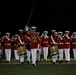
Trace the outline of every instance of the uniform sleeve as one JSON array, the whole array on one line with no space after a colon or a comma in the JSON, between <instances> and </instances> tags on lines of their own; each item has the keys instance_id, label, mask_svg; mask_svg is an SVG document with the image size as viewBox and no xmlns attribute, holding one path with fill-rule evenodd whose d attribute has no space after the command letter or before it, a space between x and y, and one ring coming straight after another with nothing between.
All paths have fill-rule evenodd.
<instances>
[{"instance_id":1,"label":"uniform sleeve","mask_svg":"<svg viewBox=\"0 0 76 75\"><path fill-rule=\"evenodd\" d=\"M42 39L39 34L38 40L38 44L40 44L42 40Z\"/></svg>"}]
</instances>

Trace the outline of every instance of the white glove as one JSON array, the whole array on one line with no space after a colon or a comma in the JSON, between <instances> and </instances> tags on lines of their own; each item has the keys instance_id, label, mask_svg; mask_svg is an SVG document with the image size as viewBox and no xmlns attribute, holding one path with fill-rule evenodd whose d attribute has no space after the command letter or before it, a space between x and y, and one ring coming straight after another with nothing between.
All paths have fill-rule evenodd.
<instances>
[{"instance_id":1,"label":"white glove","mask_svg":"<svg viewBox=\"0 0 76 75\"><path fill-rule=\"evenodd\" d=\"M28 40L31 41L30 37L27 37Z\"/></svg>"},{"instance_id":2,"label":"white glove","mask_svg":"<svg viewBox=\"0 0 76 75\"><path fill-rule=\"evenodd\" d=\"M28 30L28 26L26 24L25 28L27 32Z\"/></svg>"},{"instance_id":3,"label":"white glove","mask_svg":"<svg viewBox=\"0 0 76 75\"><path fill-rule=\"evenodd\" d=\"M15 39L16 41L17 37L15 37Z\"/></svg>"},{"instance_id":4,"label":"white glove","mask_svg":"<svg viewBox=\"0 0 76 75\"><path fill-rule=\"evenodd\" d=\"M40 34L38 31L37 34Z\"/></svg>"},{"instance_id":5,"label":"white glove","mask_svg":"<svg viewBox=\"0 0 76 75\"><path fill-rule=\"evenodd\" d=\"M57 45L57 42L55 42L55 45Z\"/></svg>"},{"instance_id":6,"label":"white glove","mask_svg":"<svg viewBox=\"0 0 76 75\"><path fill-rule=\"evenodd\" d=\"M10 40L8 36L6 36L6 39L8 39L8 42Z\"/></svg>"},{"instance_id":7,"label":"white glove","mask_svg":"<svg viewBox=\"0 0 76 75\"><path fill-rule=\"evenodd\" d=\"M21 44L24 45L24 42Z\"/></svg>"},{"instance_id":8,"label":"white glove","mask_svg":"<svg viewBox=\"0 0 76 75\"><path fill-rule=\"evenodd\" d=\"M69 39L70 39L68 35L65 36Z\"/></svg>"},{"instance_id":9,"label":"white glove","mask_svg":"<svg viewBox=\"0 0 76 75\"><path fill-rule=\"evenodd\" d=\"M45 35L43 34L40 36L43 37Z\"/></svg>"}]
</instances>

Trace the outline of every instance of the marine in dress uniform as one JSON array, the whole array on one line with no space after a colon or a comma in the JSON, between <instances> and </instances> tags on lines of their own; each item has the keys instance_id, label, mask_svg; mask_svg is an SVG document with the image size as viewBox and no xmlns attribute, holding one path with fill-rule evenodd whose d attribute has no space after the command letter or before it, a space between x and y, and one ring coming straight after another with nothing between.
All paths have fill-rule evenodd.
<instances>
[{"instance_id":1,"label":"marine in dress uniform","mask_svg":"<svg viewBox=\"0 0 76 75\"><path fill-rule=\"evenodd\" d=\"M48 31L44 31L42 36L42 40L41 45L42 47L44 60L47 61L48 53L49 41L49 36L47 35L48 33Z\"/></svg>"},{"instance_id":2,"label":"marine in dress uniform","mask_svg":"<svg viewBox=\"0 0 76 75\"><path fill-rule=\"evenodd\" d=\"M38 46L38 42L40 39L39 40L40 36L39 38L39 33L36 32L36 28L37 27L33 26L31 28L30 40L31 39L30 43L30 47L32 56L32 65L35 66L36 66L36 62L37 52Z\"/></svg>"},{"instance_id":3,"label":"marine in dress uniform","mask_svg":"<svg viewBox=\"0 0 76 75\"><path fill-rule=\"evenodd\" d=\"M28 42L27 38L23 35L23 30L21 29L19 29L19 33L18 38L19 41L18 46L21 47L26 46L26 45ZM24 58L25 54L21 54L19 55L20 61L20 63L23 64L24 62Z\"/></svg>"},{"instance_id":4,"label":"marine in dress uniform","mask_svg":"<svg viewBox=\"0 0 76 75\"><path fill-rule=\"evenodd\" d=\"M14 48L14 54L15 60L19 60L18 49L18 45L19 41L18 38L18 34L15 34L12 38L14 46L13 50Z\"/></svg>"},{"instance_id":5,"label":"marine in dress uniform","mask_svg":"<svg viewBox=\"0 0 76 75\"><path fill-rule=\"evenodd\" d=\"M74 60L76 60L76 32L73 32L73 35L71 36L72 38L72 48L73 52Z\"/></svg>"},{"instance_id":6,"label":"marine in dress uniform","mask_svg":"<svg viewBox=\"0 0 76 75\"><path fill-rule=\"evenodd\" d=\"M59 38L58 38L56 30L51 30L52 32L52 34L49 39L50 48L55 47L57 47L58 46ZM56 50L54 55L54 53L51 54L53 64L55 64L58 56L58 52ZM52 52L52 48L50 51ZM54 50L53 49L53 51L54 51Z\"/></svg>"},{"instance_id":7,"label":"marine in dress uniform","mask_svg":"<svg viewBox=\"0 0 76 75\"><path fill-rule=\"evenodd\" d=\"M69 31L67 29L64 34L64 38L63 36L64 42L64 51L65 57L67 64L70 60L70 47L71 37L69 35Z\"/></svg>"},{"instance_id":8,"label":"marine in dress uniform","mask_svg":"<svg viewBox=\"0 0 76 75\"><path fill-rule=\"evenodd\" d=\"M5 51L6 63L10 63L11 59L11 45L12 39L10 37L10 33L8 31L3 38L4 46Z\"/></svg>"},{"instance_id":9,"label":"marine in dress uniform","mask_svg":"<svg viewBox=\"0 0 76 75\"><path fill-rule=\"evenodd\" d=\"M29 27L26 25L24 29L24 34L27 38L28 40L28 44L27 42L26 48L27 60L27 64L29 64L31 60L31 52L29 42L30 44L30 37L29 39L30 35L30 31L31 31Z\"/></svg>"},{"instance_id":10,"label":"marine in dress uniform","mask_svg":"<svg viewBox=\"0 0 76 75\"><path fill-rule=\"evenodd\" d=\"M41 52L42 52L42 48L41 44L42 40L41 35L38 42L38 45L37 54L37 58L36 63L40 62ZM38 33L40 34L39 31Z\"/></svg>"},{"instance_id":11,"label":"marine in dress uniform","mask_svg":"<svg viewBox=\"0 0 76 75\"><path fill-rule=\"evenodd\" d=\"M1 60L2 50L2 45L3 39L2 41L1 31L0 34L0 62L1 64Z\"/></svg>"},{"instance_id":12,"label":"marine in dress uniform","mask_svg":"<svg viewBox=\"0 0 76 75\"><path fill-rule=\"evenodd\" d=\"M62 63L63 59L63 56L64 46L63 33L64 32L59 31L58 33L59 41L58 45L59 57L59 63Z\"/></svg>"}]
</instances>

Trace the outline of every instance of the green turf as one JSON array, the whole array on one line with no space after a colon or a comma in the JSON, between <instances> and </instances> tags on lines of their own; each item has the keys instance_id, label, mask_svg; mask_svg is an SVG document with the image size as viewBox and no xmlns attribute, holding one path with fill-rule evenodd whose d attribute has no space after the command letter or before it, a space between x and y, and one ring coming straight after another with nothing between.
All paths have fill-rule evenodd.
<instances>
[{"instance_id":1,"label":"green turf","mask_svg":"<svg viewBox=\"0 0 76 75\"><path fill-rule=\"evenodd\" d=\"M54 64L56 65L52 64L39 64L36 66L32 66L32 64L17 64L16 63L18 63L19 63L19 61L15 61L15 60L13 57L11 60L11 62L10 61L11 64L2 64L2 63L6 62L5 57L3 60L2 58L2 62L0 65L0 75L76 75L76 60L75 62L73 57L72 59L71 57L71 62L74 62L75 64L71 63L73 64ZM47 62L45 62L43 58L41 58L41 63L47 63L51 63L50 60L51 62L51 58L48 58ZM65 63L65 57L63 60L64 62L62 63ZM25 63L26 63L26 57L25 59ZM14 63L14 64L11 63Z\"/></svg>"},{"instance_id":2,"label":"green turf","mask_svg":"<svg viewBox=\"0 0 76 75\"><path fill-rule=\"evenodd\" d=\"M54 64L56 65L50 64L38 64L37 66L33 66L30 64L0 64L0 75L76 75L76 64L64 64L66 65L62 64Z\"/></svg>"}]
</instances>

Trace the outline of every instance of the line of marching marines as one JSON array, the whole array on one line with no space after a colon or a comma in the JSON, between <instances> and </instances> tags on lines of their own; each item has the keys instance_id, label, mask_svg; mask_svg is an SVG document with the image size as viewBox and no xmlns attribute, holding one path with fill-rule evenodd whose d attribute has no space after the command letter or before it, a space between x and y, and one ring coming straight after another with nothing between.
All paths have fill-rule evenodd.
<instances>
[{"instance_id":1,"label":"line of marching marines","mask_svg":"<svg viewBox=\"0 0 76 75\"><path fill-rule=\"evenodd\" d=\"M6 59L6 63L10 63L11 61L11 43L13 43L13 47L15 59L16 60L20 61L21 64L25 63L24 62L25 53L27 56L27 63L30 63L32 59L32 65L35 66L36 66L37 62L39 62L41 57L40 58L42 50L43 52L43 57L46 62L48 57L48 53L49 51L47 50L50 50L50 54L52 58L52 63L55 64L57 60L58 56L59 58L59 63L62 63L63 59L64 56L62 56L65 55L65 59L67 63L70 62L70 50L71 46L72 46L73 54L75 61L76 59L76 32L72 32L74 33L70 36L69 37L69 33L68 29L63 35L63 32L59 31L60 32L56 32L56 30L51 30L51 34L52 35L48 36L48 31L45 31L41 34L35 30L37 30L37 27L35 26L31 26L30 28L26 25L24 29L25 30L19 29L19 34L15 34L14 36L10 37L10 33L9 32L5 33L5 34L2 38L1 36L1 32L0 35L0 64L1 62L1 55L2 45L3 47L2 42L4 45L4 50ZM72 42L72 45L70 43ZM63 53L64 51L64 54Z\"/></svg>"}]
</instances>

